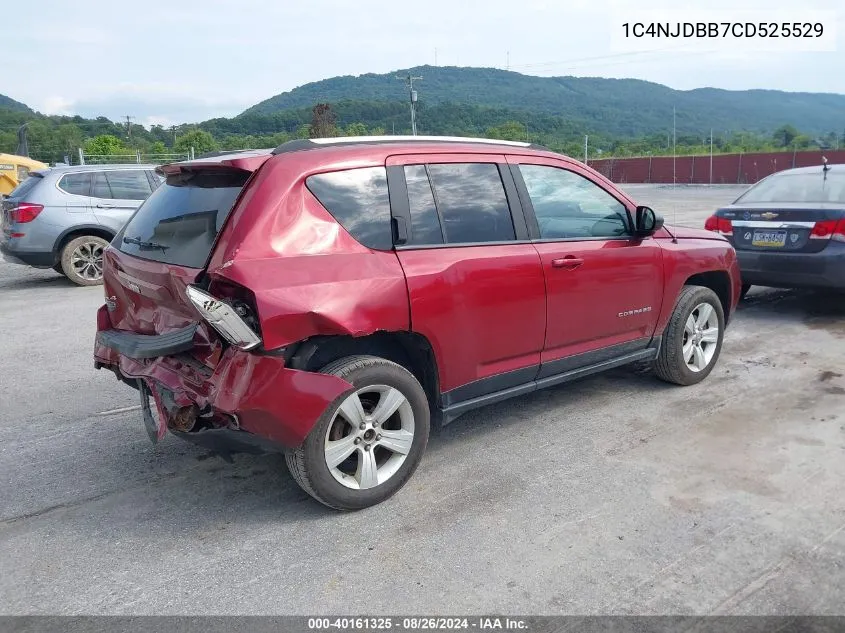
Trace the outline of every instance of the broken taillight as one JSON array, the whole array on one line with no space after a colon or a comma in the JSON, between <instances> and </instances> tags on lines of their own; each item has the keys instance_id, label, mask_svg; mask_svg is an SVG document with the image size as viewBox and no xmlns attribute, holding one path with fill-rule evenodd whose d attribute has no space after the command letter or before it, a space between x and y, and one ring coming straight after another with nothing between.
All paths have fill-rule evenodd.
<instances>
[{"instance_id":1,"label":"broken taillight","mask_svg":"<svg viewBox=\"0 0 845 633\"><path fill-rule=\"evenodd\" d=\"M236 300L218 298L194 286L189 285L186 289L186 294L191 302L201 315L226 341L244 350L250 350L261 344L262 340L255 330L251 328L247 321L251 316L246 309L248 306L240 306Z\"/></svg>"}]
</instances>

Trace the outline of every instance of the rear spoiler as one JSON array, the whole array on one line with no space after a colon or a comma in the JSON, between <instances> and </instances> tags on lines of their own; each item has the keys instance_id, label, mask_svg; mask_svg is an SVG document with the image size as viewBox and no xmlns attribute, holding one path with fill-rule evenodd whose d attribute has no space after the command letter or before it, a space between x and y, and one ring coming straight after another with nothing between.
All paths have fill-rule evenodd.
<instances>
[{"instance_id":1,"label":"rear spoiler","mask_svg":"<svg viewBox=\"0 0 845 633\"><path fill-rule=\"evenodd\" d=\"M201 156L193 160L171 163L159 166L155 171L161 176L175 175L183 171L189 171L201 169L236 169L252 173L260 168L266 161L272 157L271 150L247 150L240 152L235 151L227 152L215 152Z\"/></svg>"}]
</instances>

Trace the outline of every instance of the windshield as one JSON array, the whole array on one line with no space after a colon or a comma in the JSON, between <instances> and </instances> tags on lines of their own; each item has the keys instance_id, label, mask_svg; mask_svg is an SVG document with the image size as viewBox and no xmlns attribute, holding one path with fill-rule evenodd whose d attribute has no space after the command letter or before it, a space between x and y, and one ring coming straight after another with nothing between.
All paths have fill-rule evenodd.
<instances>
[{"instance_id":1,"label":"windshield","mask_svg":"<svg viewBox=\"0 0 845 633\"><path fill-rule=\"evenodd\" d=\"M787 173L774 175L758 183L737 199L736 203L773 203L777 202L810 203L845 203L845 173L839 172L834 174L829 171L825 175L820 167L817 172Z\"/></svg>"},{"instance_id":2,"label":"windshield","mask_svg":"<svg viewBox=\"0 0 845 633\"><path fill-rule=\"evenodd\" d=\"M191 171L168 177L164 184L153 193L128 222L115 246L125 253L153 261L201 269L205 264L214 242L250 173L239 171Z\"/></svg>"}]
</instances>

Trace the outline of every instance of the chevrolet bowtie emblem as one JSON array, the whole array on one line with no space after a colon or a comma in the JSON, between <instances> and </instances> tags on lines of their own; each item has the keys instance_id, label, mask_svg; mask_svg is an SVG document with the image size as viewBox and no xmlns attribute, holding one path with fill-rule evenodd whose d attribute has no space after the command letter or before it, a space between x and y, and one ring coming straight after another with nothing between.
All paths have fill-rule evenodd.
<instances>
[{"instance_id":1,"label":"chevrolet bowtie emblem","mask_svg":"<svg viewBox=\"0 0 845 633\"><path fill-rule=\"evenodd\" d=\"M770 212L766 212L761 214L761 217L767 220L770 220L775 218L779 216L778 215L777 213Z\"/></svg>"}]
</instances>

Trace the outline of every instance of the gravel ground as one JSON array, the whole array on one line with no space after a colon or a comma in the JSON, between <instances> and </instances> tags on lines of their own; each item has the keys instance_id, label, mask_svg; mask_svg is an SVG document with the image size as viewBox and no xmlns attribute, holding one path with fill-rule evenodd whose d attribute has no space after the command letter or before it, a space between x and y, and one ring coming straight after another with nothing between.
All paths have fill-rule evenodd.
<instances>
[{"instance_id":1,"label":"gravel ground","mask_svg":"<svg viewBox=\"0 0 845 633\"><path fill-rule=\"evenodd\" d=\"M95 310L102 302L101 288L75 288L57 274L0 263L0 456L0 613L7 614L456 614L845 614L845 298L805 292L753 289L729 329L719 365L704 383L690 388L670 387L632 369L619 370L466 414L434 437L421 466L404 491L380 506L354 514L336 514L315 503L295 486L279 456L240 456L231 464L169 436L154 449L142 428L134 392L93 367L91 356ZM682 224L700 227L708 212L736 197L737 188L625 186L634 196Z\"/></svg>"}]
</instances>

